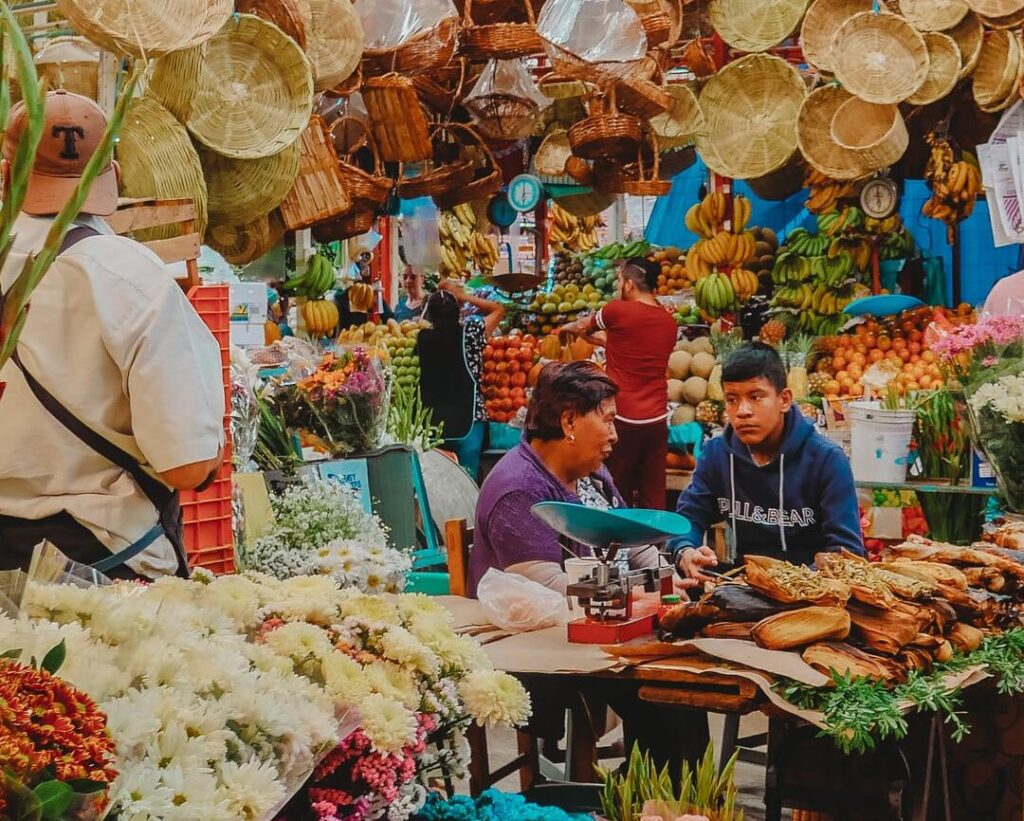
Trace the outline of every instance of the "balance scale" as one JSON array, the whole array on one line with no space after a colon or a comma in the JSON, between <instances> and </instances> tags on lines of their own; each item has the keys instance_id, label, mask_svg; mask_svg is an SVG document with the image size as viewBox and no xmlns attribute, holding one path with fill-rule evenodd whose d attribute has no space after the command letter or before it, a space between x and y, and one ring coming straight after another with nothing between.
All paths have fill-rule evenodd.
<instances>
[{"instance_id":1,"label":"balance scale","mask_svg":"<svg viewBox=\"0 0 1024 821\"><path fill-rule=\"evenodd\" d=\"M600 510L565 502L542 502L531 507L532 514L565 538L591 547L599 563L590 575L568 586L566 595L577 597L586 615L568 624L568 640L575 643L602 644L620 643L654 631L656 614L633 617L633 594L636 587L648 592L672 593L673 567L661 567L623 571L614 561L620 550L649 545L652 550L669 539L686 535L692 530L689 522L677 514L659 510L625 509Z\"/></svg>"}]
</instances>

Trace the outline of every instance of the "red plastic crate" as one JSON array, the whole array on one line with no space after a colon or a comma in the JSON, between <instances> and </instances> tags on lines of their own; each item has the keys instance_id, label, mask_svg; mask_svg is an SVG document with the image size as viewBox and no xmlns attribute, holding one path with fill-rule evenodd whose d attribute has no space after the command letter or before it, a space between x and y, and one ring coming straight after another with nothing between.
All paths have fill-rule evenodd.
<instances>
[{"instance_id":1,"label":"red plastic crate","mask_svg":"<svg viewBox=\"0 0 1024 821\"><path fill-rule=\"evenodd\" d=\"M215 573L230 573L235 571L235 551L232 506L232 475L230 429L231 390L230 371L230 285L204 285L191 288L188 298L217 341L221 352L222 375L225 393L225 424L226 441L223 464L214 483L202 493L186 492L181 493L185 549L191 567L203 567Z\"/></svg>"}]
</instances>

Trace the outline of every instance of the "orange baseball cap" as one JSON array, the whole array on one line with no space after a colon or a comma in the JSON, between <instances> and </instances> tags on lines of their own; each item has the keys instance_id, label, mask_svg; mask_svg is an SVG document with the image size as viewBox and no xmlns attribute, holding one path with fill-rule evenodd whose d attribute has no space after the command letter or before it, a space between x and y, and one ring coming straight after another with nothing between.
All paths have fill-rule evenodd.
<instances>
[{"instance_id":1,"label":"orange baseball cap","mask_svg":"<svg viewBox=\"0 0 1024 821\"><path fill-rule=\"evenodd\" d=\"M108 124L107 118L100 106L89 98L58 89L46 95L44 107L44 126L22 211L39 216L56 215L72 196L89 160L97 149ZM112 163L97 178L82 209L84 213L105 216L116 212L118 199L117 173ZM19 142L27 124L27 114L24 103L20 102L12 108L4 140L3 157L13 163Z\"/></svg>"}]
</instances>

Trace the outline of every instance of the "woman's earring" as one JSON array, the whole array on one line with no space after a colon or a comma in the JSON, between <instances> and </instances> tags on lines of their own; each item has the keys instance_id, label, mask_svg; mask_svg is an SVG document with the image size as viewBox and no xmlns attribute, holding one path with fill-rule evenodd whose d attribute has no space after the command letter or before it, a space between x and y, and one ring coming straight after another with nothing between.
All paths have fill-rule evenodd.
<instances>
[{"instance_id":1,"label":"woman's earring","mask_svg":"<svg viewBox=\"0 0 1024 821\"><path fill-rule=\"evenodd\" d=\"M575 443L576 439L575 434L571 432L570 433L567 438L570 443Z\"/></svg>"}]
</instances>

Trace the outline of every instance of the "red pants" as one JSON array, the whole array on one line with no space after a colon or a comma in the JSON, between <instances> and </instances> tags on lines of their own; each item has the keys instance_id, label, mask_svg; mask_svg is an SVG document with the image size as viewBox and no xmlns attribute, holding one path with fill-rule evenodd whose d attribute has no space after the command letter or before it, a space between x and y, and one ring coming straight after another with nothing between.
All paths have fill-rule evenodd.
<instances>
[{"instance_id":1,"label":"red pants","mask_svg":"<svg viewBox=\"0 0 1024 821\"><path fill-rule=\"evenodd\" d=\"M666 496L666 460L668 447L667 421L638 425L616 420L617 442L606 464L628 507L660 510L665 508Z\"/></svg>"}]
</instances>

